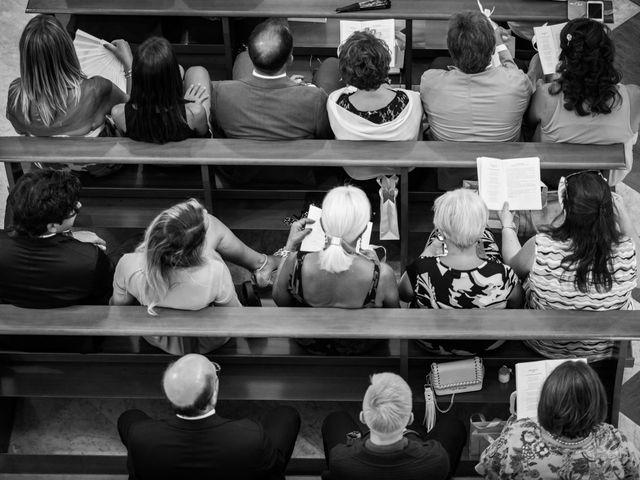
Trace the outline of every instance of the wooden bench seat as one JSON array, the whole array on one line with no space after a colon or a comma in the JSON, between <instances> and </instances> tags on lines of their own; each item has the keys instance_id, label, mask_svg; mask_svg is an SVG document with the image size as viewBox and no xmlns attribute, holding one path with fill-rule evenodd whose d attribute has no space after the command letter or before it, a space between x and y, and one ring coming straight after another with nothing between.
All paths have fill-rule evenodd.
<instances>
[{"instance_id":1,"label":"wooden bench seat","mask_svg":"<svg viewBox=\"0 0 640 480\"><path fill-rule=\"evenodd\" d=\"M619 339L617 356L596 366L605 385L609 399L610 422L617 423L622 377L627 351L627 340L640 338L640 312L606 312L589 314L575 311L511 311L374 309L360 310L273 308L216 308L193 312L160 309L157 317L149 316L143 307L79 306L53 310L29 310L0 304L0 335L71 335L106 337L123 337L145 335L230 336L234 339L210 357L222 363L220 399L233 400L248 399L296 401L314 400L360 402L372 372L395 371L407 378L413 389L416 409L421 407L422 386L430 363L449 359L428 355L409 341L414 338L451 339L492 339L521 340L530 338L551 339ZM161 353L104 352L83 354L73 353L0 352L0 473L91 473L117 474L125 472L124 456L101 457L70 455L16 455L6 454L16 397L87 398L162 398L159 382L163 370L172 357ZM514 379L506 385L497 382L497 369L502 365L540 358L517 342L508 342L503 348L483 356L487 371L482 391L456 395L455 409L498 407L503 410L515 386ZM358 357L308 355L291 338L372 338L385 340L369 354ZM323 468L322 459L293 459L288 473L317 475ZM463 460L457 475L472 474L473 461Z\"/></svg>"}]
</instances>

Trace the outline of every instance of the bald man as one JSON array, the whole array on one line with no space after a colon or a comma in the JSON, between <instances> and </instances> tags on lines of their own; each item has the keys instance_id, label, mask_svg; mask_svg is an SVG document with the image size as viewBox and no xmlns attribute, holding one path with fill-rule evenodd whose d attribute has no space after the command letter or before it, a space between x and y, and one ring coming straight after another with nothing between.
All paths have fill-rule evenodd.
<instances>
[{"instance_id":1,"label":"bald man","mask_svg":"<svg viewBox=\"0 0 640 480\"><path fill-rule=\"evenodd\" d=\"M174 409L175 416L167 420L154 420L140 410L130 410L122 414L118 421L118 429L123 444L127 447L129 478L139 480L220 479L239 480L284 479L284 471L291 456L300 425L300 417L296 410L290 407L279 407L270 413L262 425L247 419L241 420L230 420L221 417L215 412L219 388L218 372L220 367L201 355L190 354L182 357L167 368L163 378L164 393Z\"/></svg>"},{"instance_id":2,"label":"bald man","mask_svg":"<svg viewBox=\"0 0 640 480\"><path fill-rule=\"evenodd\" d=\"M211 124L215 136L261 140L325 139L333 137L326 108L327 96L324 90L306 83L298 76L287 77L287 69L293 60L293 39L286 22L276 19L269 19L254 28L247 43L248 51L239 55L234 66L233 79L229 81L213 82L211 97ZM315 182L310 168L278 168L279 176L265 168L226 167L215 169L233 183L245 183L256 179L269 183L270 176L279 183L296 181L307 184Z\"/></svg>"}]
</instances>

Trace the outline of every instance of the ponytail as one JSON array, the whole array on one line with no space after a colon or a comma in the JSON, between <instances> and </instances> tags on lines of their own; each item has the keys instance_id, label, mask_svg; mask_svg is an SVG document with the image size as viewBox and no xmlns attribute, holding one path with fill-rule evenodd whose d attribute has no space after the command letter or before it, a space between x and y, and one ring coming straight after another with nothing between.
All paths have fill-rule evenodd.
<instances>
[{"instance_id":1,"label":"ponytail","mask_svg":"<svg viewBox=\"0 0 640 480\"><path fill-rule=\"evenodd\" d=\"M324 250L319 253L320 263L320 268L330 273L340 273L349 269L353 262L353 255L347 252L344 248L341 237L335 237L327 236L327 243Z\"/></svg>"}]
</instances>

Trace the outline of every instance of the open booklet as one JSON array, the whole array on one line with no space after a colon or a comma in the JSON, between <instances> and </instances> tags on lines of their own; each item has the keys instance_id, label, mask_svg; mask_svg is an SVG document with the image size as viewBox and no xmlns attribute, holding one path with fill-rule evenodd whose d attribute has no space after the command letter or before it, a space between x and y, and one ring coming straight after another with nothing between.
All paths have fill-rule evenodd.
<instances>
[{"instance_id":1,"label":"open booklet","mask_svg":"<svg viewBox=\"0 0 640 480\"><path fill-rule=\"evenodd\" d=\"M477 163L479 194L490 210L502 210L504 202L509 202L509 210L542 210L540 171L540 161L538 157L534 157L507 159L501 159L486 157L478 157Z\"/></svg>"},{"instance_id":2,"label":"open booklet","mask_svg":"<svg viewBox=\"0 0 640 480\"><path fill-rule=\"evenodd\" d=\"M74 45L82 71L87 77L100 76L109 80L117 86L124 92L126 92L126 79L123 65L113 53L104 47L107 42L91 35L81 30L77 30L74 41Z\"/></svg>"},{"instance_id":3,"label":"open booklet","mask_svg":"<svg viewBox=\"0 0 640 480\"><path fill-rule=\"evenodd\" d=\"M560 51L560 34L562 29L567 23L552 25L545 25L534 28L534 38L532 41L534 46L538 52L543 72L546 75L555 73L559 59Z\"/></svg>"},{"instance_id":4,"label":"open booklet","mask_svg":"<svg viewBox=\"0 0 640 480\"><path fill-rule=\"evenodd\" d=\"M325 246L325 234L320 221L322 210L314 205L310 205L307 217L315 221L311 228L311 233L305 237L300 247L301 251L312 252L323 250ZM369 222L363 234L360 238L356 247L356 251L358 251L369 249L373 223Z\"/></svg>"},{"instance_id":5,"label":"open booklet","mask_svg":"<svg viewBox=\"0 0 640 480\"><path fill-rule=\"evenodd\" d=\"M404 51L399 48L396 41L396 28L394 19L383 19L379 20L361 21L344 20L340 20L340 46L355 32L360 31L368 31L386 43L391 53L390 73L397 73L403 67L404 57Z\"/></svg>"},{"instance_id":6,"label":"open booklet","mask_svg":"<svg viewBox=\"0 0 640 480\"><path fill-rule=\"evenodd\" d=\"M537 409L541 392L544 382L556 367L569 360L574 361L582 361L586 362L586 359L554 359L539 361L517 363L515 366L516 379L517 405L516 410L518 419L525 418L530 418L537 421Z\"/></svg>"}]
</instances>

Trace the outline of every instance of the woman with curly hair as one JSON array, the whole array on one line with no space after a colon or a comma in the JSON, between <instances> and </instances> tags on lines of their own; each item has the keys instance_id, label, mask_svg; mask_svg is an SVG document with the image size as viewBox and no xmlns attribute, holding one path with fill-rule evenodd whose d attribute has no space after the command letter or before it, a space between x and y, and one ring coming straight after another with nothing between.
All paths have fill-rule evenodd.
<instances>
[{"instance_id":1,"label":"woman with curly hair","mask_svg":"<svg viewBox=\"0 0 640 480\"><path fill-rule=\"evenodd\" d=\"M391 54L385 42L366 31L354 32L339 49L338 66L343 82L348 86L334 91L328 96L327 109L330 123L336 139L341 140L371 140L400 141L417 140L421 131L423 112L419 92L390 87L388 78L391 59ZM393 173L392 169L355 168L345 168L352 177L361 180L371 179L381 174Z\"/></svg>"},{"instance_id":2,"label":"woman with curly hair","mask_svg":"<svg viewBox=\"0 0 640 480\"><path fill-rule=\"evenodd\" d=\"M620 84L621 75L614 66L614 45L609 35L609 29L601 23L588 19L580 18L568 22L562 30L560 36L561 51L556 76L550 84L543 84L540 79L527 115L529 123L539 125L534 140L545 142L561 142L583 144L604 144L625 143L626 170L615 171L612 175L611 184L619 183L632 167L632 147L635 143L640 125L640 86Z\"/></svg>"}]
</instances>

